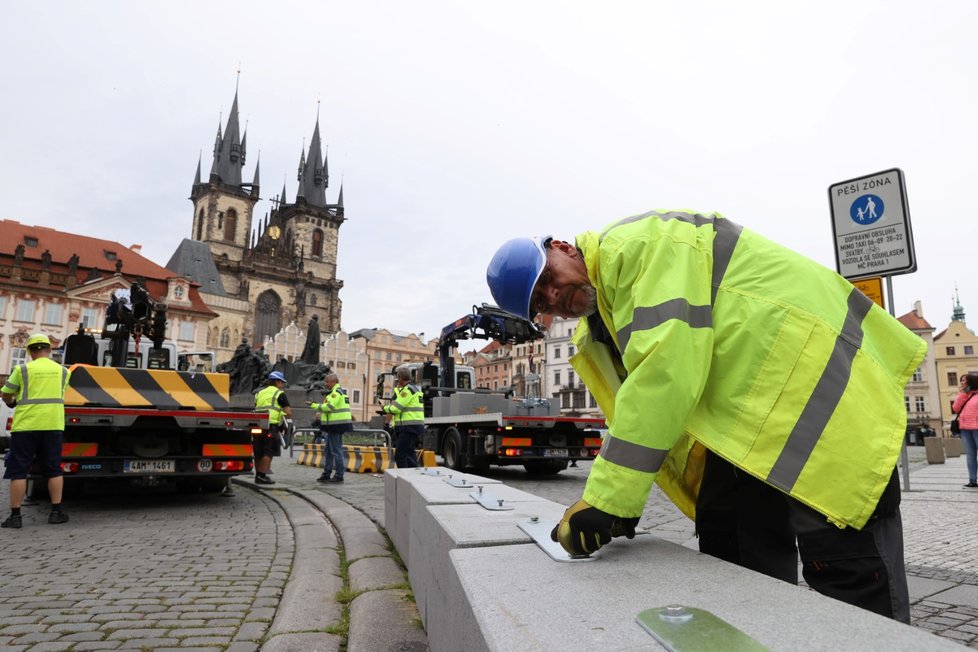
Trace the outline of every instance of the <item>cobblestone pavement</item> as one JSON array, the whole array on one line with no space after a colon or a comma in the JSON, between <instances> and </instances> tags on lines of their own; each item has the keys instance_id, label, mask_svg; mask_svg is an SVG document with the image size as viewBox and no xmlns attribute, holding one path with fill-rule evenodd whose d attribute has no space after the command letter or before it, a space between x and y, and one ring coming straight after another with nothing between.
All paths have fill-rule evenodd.
<instances>
[{"instance_id":1,"label":"cobblestone pavement","mask_svg":"<svg viewBox=\"0 0 978 652\"><path fill-rule=\"evenodd\" d=\"M72 521L63 525L47 525L48 503L23 507L24 529L0 531L0 650L189 650L243 652L256 651L276 612L292 564L293 532L281 509L255 492L241 489L234 498L155 493L87 497L64 503ZM9 482L3 482L0 497L2 515L8 514Z\"/></svg>"}]
</instances>

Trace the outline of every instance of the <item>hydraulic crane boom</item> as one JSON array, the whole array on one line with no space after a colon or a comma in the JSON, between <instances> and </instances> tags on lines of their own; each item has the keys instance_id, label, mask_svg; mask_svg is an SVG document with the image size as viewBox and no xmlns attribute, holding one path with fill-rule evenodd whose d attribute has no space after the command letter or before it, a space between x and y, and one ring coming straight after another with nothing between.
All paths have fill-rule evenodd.
<instances>
[{"instance_id":1,"label":"hydraulic crane boom","mask_svg":"<svg viewBox=\"0 0 978 652\"><path fill-rule=\"evenodd\" d=\"M442 329L438 347L439 355L439 386L447 388L455 388L455 363L453 354L459 340L474 339L494 340L506 344L519 344L545 338L545 334L533 322L520 318L491 305L485 304L481 306L473 306L472 313L459 318Z\"/></svg>"}]
</instances>

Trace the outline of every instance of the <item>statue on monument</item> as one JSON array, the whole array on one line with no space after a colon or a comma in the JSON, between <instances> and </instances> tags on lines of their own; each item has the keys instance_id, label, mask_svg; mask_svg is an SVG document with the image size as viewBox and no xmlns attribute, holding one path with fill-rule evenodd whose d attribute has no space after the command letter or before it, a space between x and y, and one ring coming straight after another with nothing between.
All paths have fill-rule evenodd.
<instances>
[{"instance_id":1,"label":"statue on monument","mask_svg":"<svg viewBox=\"0 0 978 652\"><path fill-rule=\"evenodd\" d=\"M319 351L320 345L320 330L318 320L318 315L314 314L311 319L307 328L305 344L300 360L305 363L315 365L319 365L320 361L320 355Z\"/></svg>"}]
</instances>

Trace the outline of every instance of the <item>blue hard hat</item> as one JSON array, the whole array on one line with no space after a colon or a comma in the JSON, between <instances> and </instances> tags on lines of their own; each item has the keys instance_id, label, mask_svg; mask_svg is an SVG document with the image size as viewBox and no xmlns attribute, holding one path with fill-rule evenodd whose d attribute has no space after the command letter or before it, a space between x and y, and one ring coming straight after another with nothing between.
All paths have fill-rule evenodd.
<instances>
[{"instance_id":1,"label":"blue hard hat","mask_svg":"<svg viewBox=\"0 0 978 652\"><path fill-rule=\"evenodd\" d=\"M269 374L268 379L274 381L287 382L286 378L280 371L274 371Z\"/></svg>"},{"instance_id":2,"label":"blue hard hat","mask_svg":"<svg viewBox=\"0 0 978 652\"><path fill-rule=\"evenodd\" d=\"M531 297L535 286L546 265L547 258L546 245L552 239L551 235L541 237L524 237L512 239L503 244L494 255L487 268L487 282L494 299L501 309L526 319L532 319L535 313L530 306Z\"/></svg>"}]
</instances>

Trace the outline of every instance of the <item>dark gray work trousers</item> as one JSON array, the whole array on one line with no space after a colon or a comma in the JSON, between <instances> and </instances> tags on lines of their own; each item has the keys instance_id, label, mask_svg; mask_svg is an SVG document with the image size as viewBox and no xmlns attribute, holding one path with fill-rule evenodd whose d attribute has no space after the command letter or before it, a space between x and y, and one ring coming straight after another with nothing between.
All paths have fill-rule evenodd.
<instances>
[{"instance_id":1,"label":"dark gray work trousers","mask_svg":"<svg viewBox=\"0 0 978 652\"><path fill-rule=\"evenodd\" d=\"M910 622L908 589L904 565L903 540L898 477L895 469L874 513L863 529L837 528L822 515L708 451L701 489L697 501L696 526L701 552L790 583L797 584L798 553L801 557L804 579L811 588L825 595L905 623Z\"/></svg>"}]
</instances>

